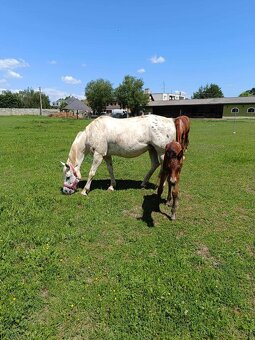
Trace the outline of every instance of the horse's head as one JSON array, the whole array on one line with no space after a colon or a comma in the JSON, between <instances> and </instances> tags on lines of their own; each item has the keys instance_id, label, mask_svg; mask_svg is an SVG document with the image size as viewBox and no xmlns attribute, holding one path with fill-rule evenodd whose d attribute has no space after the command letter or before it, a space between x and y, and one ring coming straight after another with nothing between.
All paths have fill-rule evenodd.
<instances>
[{"instance_id":1,"label":"horse's head","mask_svg":"<svg viewBox=\"0 0 255 340\"><path fill-rule=\"evenodd\" d=\"M79 182L80 178L80 177L74 166L71 163L69 164L61 162L61 164L65 167L63 168L64 178L64 182L62 191L64 194L68 194L70 195L74 193L77 189L77 186Z\"/></svg>"}]
</instances>

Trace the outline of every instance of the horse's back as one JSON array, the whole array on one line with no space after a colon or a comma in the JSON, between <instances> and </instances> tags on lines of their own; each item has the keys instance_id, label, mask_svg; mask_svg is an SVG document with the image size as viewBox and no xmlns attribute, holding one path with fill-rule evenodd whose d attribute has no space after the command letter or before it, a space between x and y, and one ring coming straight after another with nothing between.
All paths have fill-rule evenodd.
<instances>
[{"instance_id":1,"label":"horse's back","mask_svg":"<svg viewBox=\"0 0 255 340\"><path fill-rule=\"evenodd\" d=\"M120 155L126 157L132 157L137 156L148 150L149 146L154 146L157 151L163 154L165 146L169 141L176 139L176 131L173 119L155 115L146 115L142 116L120 119L107 116L102 116L96 119L86 127L87 143L100 152L104 154Z\"/></svg>"}]
</instances>

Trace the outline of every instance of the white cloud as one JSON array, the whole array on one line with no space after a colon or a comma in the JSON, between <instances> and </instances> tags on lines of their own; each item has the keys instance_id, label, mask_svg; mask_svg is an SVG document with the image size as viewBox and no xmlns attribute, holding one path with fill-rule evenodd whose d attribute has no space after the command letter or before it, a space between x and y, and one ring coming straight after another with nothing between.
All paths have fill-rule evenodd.
<instances>
[{"instance_id":1,"label":"white cloud","mask_svg":"<svg viewBox=\"0 0 255 340\"><path fill-rule=\"evenodd\" d=\"M49 88L44 88L43 87L42 92L49 96L51 102L57 101L57 100L61 98L65 98L69 96L74 96L74 97L79 99L83 99L85 98L84 95L76 94L73 93L71 94L65 91L57 90L59 89Z\"/></svg>"},{"instance_id":2,"label":"white cloud","mask_svg":"<svg viewBox=\"0 0 255 340\"><path fill-rule=\"evenodd\" d=\"M13 93L19 93L17 92L21 91L21 89L17 89L5 88L0 88L0 93L4 92L5 91L11 91Z\"/></svg>"},{"instance_id":3,"label":"white cloud","mask_svg":"<svg viewBox=\"0 0 255 340\"><path fill-rule=\"evenodd\" d=\"M77 84L80 84L81 82L82 81L75 78L72 76L62 76L61 78L64 83L69 84L75 84L73 85Z\"/></svg>"},{"instance_id":4,"label":"white cloud","mask_svg":"<svg viewBox=\"0 0 255 340\"><path fill-rule=\"evenodd\" d=\"M57 63L57 61L55 60L50 60L48 63L52 65L58 64Z\"/></svg>"},{"instance_id":5,"label":"white cloud","mask_svg":"<svg viewBox=\"0 0 255 340\"><path fill-rule=\"evenodd\" d=\"M141 73L141 74L146 72L144 68L141 68L137 70L137 73Z\"/></svg>"},{"instance_id":6,"label":"white cloud","mask_svg":"<svg viewBox=\"0 0 255 340\"><path fill-rule=\"evenodd\" d=\"M22 77L19 73L9 70L8 69L7 76L7 77L12 78L21 79Z\"/></svg>"},{"instance_id":7,"label":"white cloud","mask_svg":"<svg viewBox=\"0 0 255 340\"><path fill-rule=\"evenodd\" d=\"M6 84L7 83L6 79L0 79L0 84Z\"/></svg>"},{"instance_id":8,"label":"white cloud","mask_svg":"<svg viewBox=\"0 0 255 340\"><path fill-rule=\"evenodd\" d=\"M8 58L6 59L0 59L0 70L16 69L17 68L23 67L27 67L30 65L22 59Z\"/></svg>"},{"instance_id":9,"label":"white cloud","mask_svg":"<svg viewBox=\"0 0 255 340\"><path fill-rule=\"evenodd\" d=\"M155 55L156 56L151 57L150 59L151 63L156 64L164 63L166 61L164 57Z\"/></svg>"}]
</instances>

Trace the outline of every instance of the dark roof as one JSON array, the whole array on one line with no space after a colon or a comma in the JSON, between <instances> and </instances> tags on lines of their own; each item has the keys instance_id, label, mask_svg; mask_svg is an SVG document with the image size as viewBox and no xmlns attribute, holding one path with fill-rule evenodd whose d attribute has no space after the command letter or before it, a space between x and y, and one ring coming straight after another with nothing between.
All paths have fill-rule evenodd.
<instances>
[{"instance_id":1,"label":"dark roof","mask_svg":"<svg viewBox=\"0 0 255 340\"><path fill-rule=\"evenodd\" d=\"M175 100L168 100L152 101L147 104L148 107L161 106L170 106L191 105L224 105L231 104L229 105L242 104L251 104L255 105L255 96L251 96L247 97L233 97L217 98L201 99L197 99Z\"/></svg>"},{"instance_id":2,"label":"dark roof","mask_svg":"<svg viewBox=\"0 0 255 340\"><path fill-rule=\"evenodd\" d=\"M76 110L83 111L92 112L92 109L84 103L78 99L75 98L74 97L72 101L69 101L68 105L64 107L64 109L71 110Z\"/></svg>"}]
</instances>

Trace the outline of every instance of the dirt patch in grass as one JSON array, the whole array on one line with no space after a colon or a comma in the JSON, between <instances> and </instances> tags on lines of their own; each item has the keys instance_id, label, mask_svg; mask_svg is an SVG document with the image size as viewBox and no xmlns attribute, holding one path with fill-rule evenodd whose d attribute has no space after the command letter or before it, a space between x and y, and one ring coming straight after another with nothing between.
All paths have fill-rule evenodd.
<instances>
[{"instance_id":1,"label":"dirt patch in grass","mask_svg":"<svg viewBox=\"0 0 255 340\"><path fill-rule=\"evenodd\" d=\"M77 119L77 115L72 112L61 112L54 114L50 114L49 117L62 118ZM78 117L78 119L84 118L82 117Z\"/></svg>"},{"instance_id":2,"label":"dirt patch in grass","mask_svg":"<svg viewBox=\"0 0 255 340\"><path fill-rule=\"evenodd\" d=\"M210 251L208 247L206 245L200 244L196 252L196 254L200 256L205 260L209 262L215 267L219 267L220 265L220 261L219 261L214 257L212 256Z\"/></svg>"}]
</instances>

